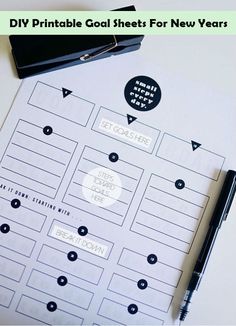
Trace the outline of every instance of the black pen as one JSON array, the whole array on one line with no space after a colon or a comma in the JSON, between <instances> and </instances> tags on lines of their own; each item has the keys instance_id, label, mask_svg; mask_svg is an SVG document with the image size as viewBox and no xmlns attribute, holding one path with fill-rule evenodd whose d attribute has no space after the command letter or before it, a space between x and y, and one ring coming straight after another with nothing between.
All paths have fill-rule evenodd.
<instances>
[{"instance_id":1,"label":"black pen","mask_svg":"<svg viewBox=\"0 0 236 326\"><path fill-rule=\"evenodd\" d=\"M189 305L194 291L198 289L201 279L206 267L208 261L217 236L219 230L223 221L226 220L229 211L233 200L236 189L236 171L229 170L226 175L224 183L214 210L212 217L209 224L209 228L196 263L192 273L192 275L185 294L182 306L181 307L179 320L182 321L184 320L188 312Z\"/></svg>"}]
</instances>

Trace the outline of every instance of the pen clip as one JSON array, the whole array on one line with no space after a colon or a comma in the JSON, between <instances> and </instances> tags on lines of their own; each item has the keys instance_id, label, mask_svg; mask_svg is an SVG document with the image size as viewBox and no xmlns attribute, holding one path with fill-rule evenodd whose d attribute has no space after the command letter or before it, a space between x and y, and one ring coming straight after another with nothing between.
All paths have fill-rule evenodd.
<instances>
[{"instance_id":1,"label":"pen clip","mask_svg":"<svg viewBox=\"0 0 236 326\"><path fill-rule=\"evenodd\" d=\"M226 220L232 203L233 201L236 190L236 172L232 170L229 170L226 175L226 177L218 200L215 209L214 213L216 216L215 220L209 224L217 227L221 227L222 222Z\"/></svg>"},{"instance_id":2,"label":"pen clip","mask_svg":"<svg viewBox=\"0 0 236 326\"><path fill-rule=\"evenodd\" d=\"M226 208L225 213L223 219L224 220L226 220L227 217L232 203L233 201L236 189L236 178L235 171L230 170L229 173L234 174L233 181L231 187L229 189L229 196L226 204Z\"/></svg>"},{"instance_id":3,"label":"pen clip","mask_svg":"<svg viewBox=\"0 0 236 326\"><path fill-rule=\"evenodd\" d=\"M118 43L116 38L113 34L114 41L115 42L111 45L106 46L99 50L93 52L89 54L88 53L81 56L80 57L79 59L82 61L87 61L95 58L113 49L117 47Z\"/></svg>"}]
</instances>

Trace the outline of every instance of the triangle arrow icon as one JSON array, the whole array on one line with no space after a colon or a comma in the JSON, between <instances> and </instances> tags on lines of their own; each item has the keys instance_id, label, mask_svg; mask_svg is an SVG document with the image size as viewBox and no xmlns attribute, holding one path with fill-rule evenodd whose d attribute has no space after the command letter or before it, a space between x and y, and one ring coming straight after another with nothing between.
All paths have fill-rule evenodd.
<instances>
[{"instance_id":1,"label":"triangle arrow icon","mask_svg":"<svg viewBox=\"0 0 236 326\"><path fill-rule=\"evenodd\" d=\"M131 115L127 114L127 118L128 124L130 124L136 120L138 118Z\"/></svg>"},{"instance_id":2,"label":"triangle arrow icon","mask_svg":"<svg viewBox=\"0 0 236 326\"><path fill-rule=\"evenodd\" d=\"M62 87L62 91L63 97L64 99L66 97L72 93L72 91Z\"/></svg>"},{"instance_id":3,"label":"triangle arrow icon","mask_svg":"<svg viewBox=\"0 0 236 326\"><path fill-rule=\"evenodd\" d=\"M192 148L194 152L199 146L200 148L201 144L192 140L191 139Z\"/></svg>"}]
</instances>

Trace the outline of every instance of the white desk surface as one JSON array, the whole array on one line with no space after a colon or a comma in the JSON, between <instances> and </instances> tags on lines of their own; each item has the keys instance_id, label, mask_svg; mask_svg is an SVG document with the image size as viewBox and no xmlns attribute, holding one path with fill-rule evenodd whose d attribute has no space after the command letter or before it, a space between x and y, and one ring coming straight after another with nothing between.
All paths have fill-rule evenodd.
<instances>
[{"instance_id":1,"label":"white desk surface","mask_svg":"<svg viewBox=\"0 0 236 326\"><path fill-rule=\"evenodd\" d=\"M235 275L236 263L236 247L235 243L236 221L236 200L234 200L233 206L226 222L222 227L198 292L196 292L190 312L183 325L236 325L235 301L236 287L236 279ZM236 10L236 0L194 0L135 0L131 2L127 0L117 0L112 3L108 0L49 0L45 1L29 0L9 0L0 2L0 10L104 10L116 8L132 4L135 4L138 10ZM16 77L9 46L8 37L4 36L0 36L0 125L2 124L8 112L14 97L21 81ZM215 63L217 71L217 61L221 58L220 62L227 60L231 60L231 67L234 63L234 68L229 75L229 87L235 88L235 77L233 80L233 73L235 76L236 64L236 46L229 45L235 43L235 37L226 36L224 37L216 37L213 45L222 42L222 46L217 47L218 51L212 59ZM173 66L173 73L178 73L179 70L174 66L178 61L171 62L171 55L164 53L157 53L157 61L160 54L160 62L163 60L170 60L170 65ZM168 40L165 44L167 50L169 45L171 53L171 40L177 40L177 37L168 36ZM212 82L220 81L220 76L216 72L212 74ZM187 57L186 62L192 70L190 73L194 74L198 68L191 65ZM199 58L206 57L206 63L211 52L205 51L204 55ZM231 53L224 51L223 47L228 45ZM198 64L204 64L201 59ZM177 54L181 57L181 53Z\"/></svg>"}]
</instances>

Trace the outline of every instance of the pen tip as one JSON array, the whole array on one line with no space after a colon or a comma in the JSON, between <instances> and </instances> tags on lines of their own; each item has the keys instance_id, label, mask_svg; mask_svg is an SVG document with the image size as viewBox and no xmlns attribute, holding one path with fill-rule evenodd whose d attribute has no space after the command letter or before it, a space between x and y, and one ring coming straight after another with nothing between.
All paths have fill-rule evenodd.
<instances>
[{"instance_id":1,"label":"pen tip","mask_svg":"<svg viewBox=\"0 0 236 326\"><path fill-rule=\"evenodd\" d=\"M182 309L180 315L179 319L180 321L184 321L188 312L186 309Z\"/></svg>"}]
</instances>

